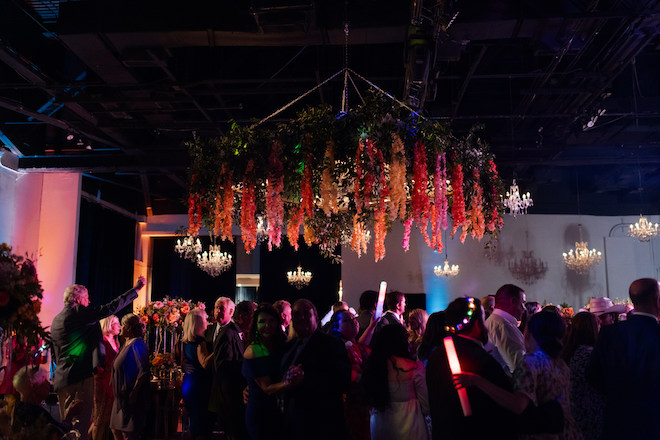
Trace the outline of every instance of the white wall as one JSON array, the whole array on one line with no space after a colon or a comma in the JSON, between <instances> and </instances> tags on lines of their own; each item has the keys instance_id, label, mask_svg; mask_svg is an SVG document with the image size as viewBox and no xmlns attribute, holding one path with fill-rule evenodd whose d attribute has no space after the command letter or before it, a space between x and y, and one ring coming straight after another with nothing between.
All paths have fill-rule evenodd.
<instances>
[{"instance_id":1,"label":"white wall","mask_svg":"<svg viewBox=\"0 0 660 440\"><path fill-rule=\"evenodd\" d=\"M419 231L412 230L410 252L404 253L401 245L403 226L397 223L388 234L386 241L387 255L380 263L373 263L373 248L359 259L350 248L341 249L343 258L342 273L344 297L351 305L357 306L360 293L367 289L377 290L380 280L388 280L388 288L410 293L427 293L427 310L431 312L444 309L451 300L462 295L481 297L495 292L501 284L514 283L525 289L528 300L558 304L565 302L577 309L585 305L588 297L606 296L623 299L627 297L628 285L640 276L658 278L660 258L660 246L657 238L646 244L625 236L628 225L638 220L639 216L611 217L549 215L526 215L515 218L507 216L497 242L498 249L493 258L487 258L484 246L486 239L478 242L468 237L463 245L457 239L444 240L450 263L460 265L460 274L454 278L438 278L433 273L433 265L444 264L444 254L435 253L425 245ZM572 249L580 238L578 224L582 224L582 240L603 253L603 261L586 275L578 275L563 266L562 253ZM508 264L513 256L519 257L522 250L532 250L535 257L545 262L549 268L544 277L531 284L516 280L509 271Z\"/></svg>"}]
</instances>

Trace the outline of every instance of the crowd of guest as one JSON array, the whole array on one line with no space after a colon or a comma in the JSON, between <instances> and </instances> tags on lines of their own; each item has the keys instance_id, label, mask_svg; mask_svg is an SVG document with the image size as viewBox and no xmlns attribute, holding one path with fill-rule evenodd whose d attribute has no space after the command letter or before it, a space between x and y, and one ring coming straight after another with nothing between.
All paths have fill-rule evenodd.
<instances>
[{"instance_id":1,"label":"crowd of guest","mask_svg":"<svg viewBox=\"0 0 660 440\"><path fill-rule=\"evenodd\" d=\"M558 308L528 301L524 290L510 283L482 298L458 297L445 310L428 315L423 309L406 310L406 298L401 292L388 292L383 312L376 310L377 292L367 291L361 295L358 314L344 302L335 303L329 321L322 326L316 306L307 299L258 304L219 296L213 308L212 325L204 309L194 309L185 317L182 336L184 427L190 439L266 440L339 439L372 440L421 439L585 439L660 439L660 377L655 370L660 364L660 292L657 280L648 278L633 281L628 292L634 309L612 304L608 298L592 298L589 309L567 318ZM70 421L76 416L81 438L127 440L145 437L151 375L144 323L134 314L126 314L120 322L114 314L132 302L145 281L141 277L133 288L107 305L93 307L84 286L72 285L64 294L65 309L53 320L52 331L56 369L53 383L59 399L60 418L56 421L38 405L49 386L43 370L23 368L14 377L13 385L21 397L13 421L15 431L48 426L47 437L56 438L71 428ZM452 368L453 349L460 364L460 372Z\"/></svg>"}]
</instances>

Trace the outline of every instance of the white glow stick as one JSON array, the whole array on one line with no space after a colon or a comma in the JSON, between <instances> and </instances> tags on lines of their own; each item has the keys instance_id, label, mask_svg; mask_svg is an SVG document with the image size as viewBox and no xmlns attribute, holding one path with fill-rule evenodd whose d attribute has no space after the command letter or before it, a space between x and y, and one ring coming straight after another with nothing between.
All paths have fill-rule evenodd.
<instances>
[{"instance_id":1,"label":"white glow stick","mask_svg":"<svg viewBox=\"0 0 660 440\"><path fill-rule=\"evenodd\" d=\"M375 315L375 319L377 319L381 317L383 313L383 308L387 285L386 281L382 281L380 284L380 288L378 298Z\"/></svg>"},{"instance_id":2,"label":"white glow stick","mask_svg":"<svg viewBox=\"0 0 660 440\"><path fill-rule=\"evenodd\" d=\"M447 336L443 340L446 351L449 364L452 374L459 374L462 372L452 337ZM471 407L468 398L467 392L465 388L461 386L456 386L463 413L466 417L471 415Z\"/></svg>"}]
</instances>

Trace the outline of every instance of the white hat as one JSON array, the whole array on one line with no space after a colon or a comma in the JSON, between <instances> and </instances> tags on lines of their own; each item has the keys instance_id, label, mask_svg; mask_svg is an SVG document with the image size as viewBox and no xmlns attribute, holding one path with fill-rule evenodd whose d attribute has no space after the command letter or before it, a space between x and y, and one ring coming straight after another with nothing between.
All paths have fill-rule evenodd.
<instances>
[{"instance_id":1,"label":"white hat","mask_svg":"<svg viewBox=\"0 0 660 440\"><path fill-rule=\"evenodd\" d=\"M606 297L602 297L600 298L591 298L589 306L589 311L597 316L607 313L615 313L620 314L625 313L628 311L626 306L622 304L613 305L611 299Z\"/></svg>"}]
</instances>

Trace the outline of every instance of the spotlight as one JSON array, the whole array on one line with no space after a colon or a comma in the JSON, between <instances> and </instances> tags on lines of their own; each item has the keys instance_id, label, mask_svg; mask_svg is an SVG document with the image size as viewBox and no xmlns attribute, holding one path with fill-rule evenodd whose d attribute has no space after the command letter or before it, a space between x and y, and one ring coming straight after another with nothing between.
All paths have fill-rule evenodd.
<instances>
[{"instance_id":1,"label":"spotlight","mask_svg":"<svg viewBox=\"0 0 660 440\"><path fill-rule=\"evenodd\" d=\"M67 140L69 141L73 140L74 136L73 134L68 134L66 137Z\"/></svg>"}]
</instances>

